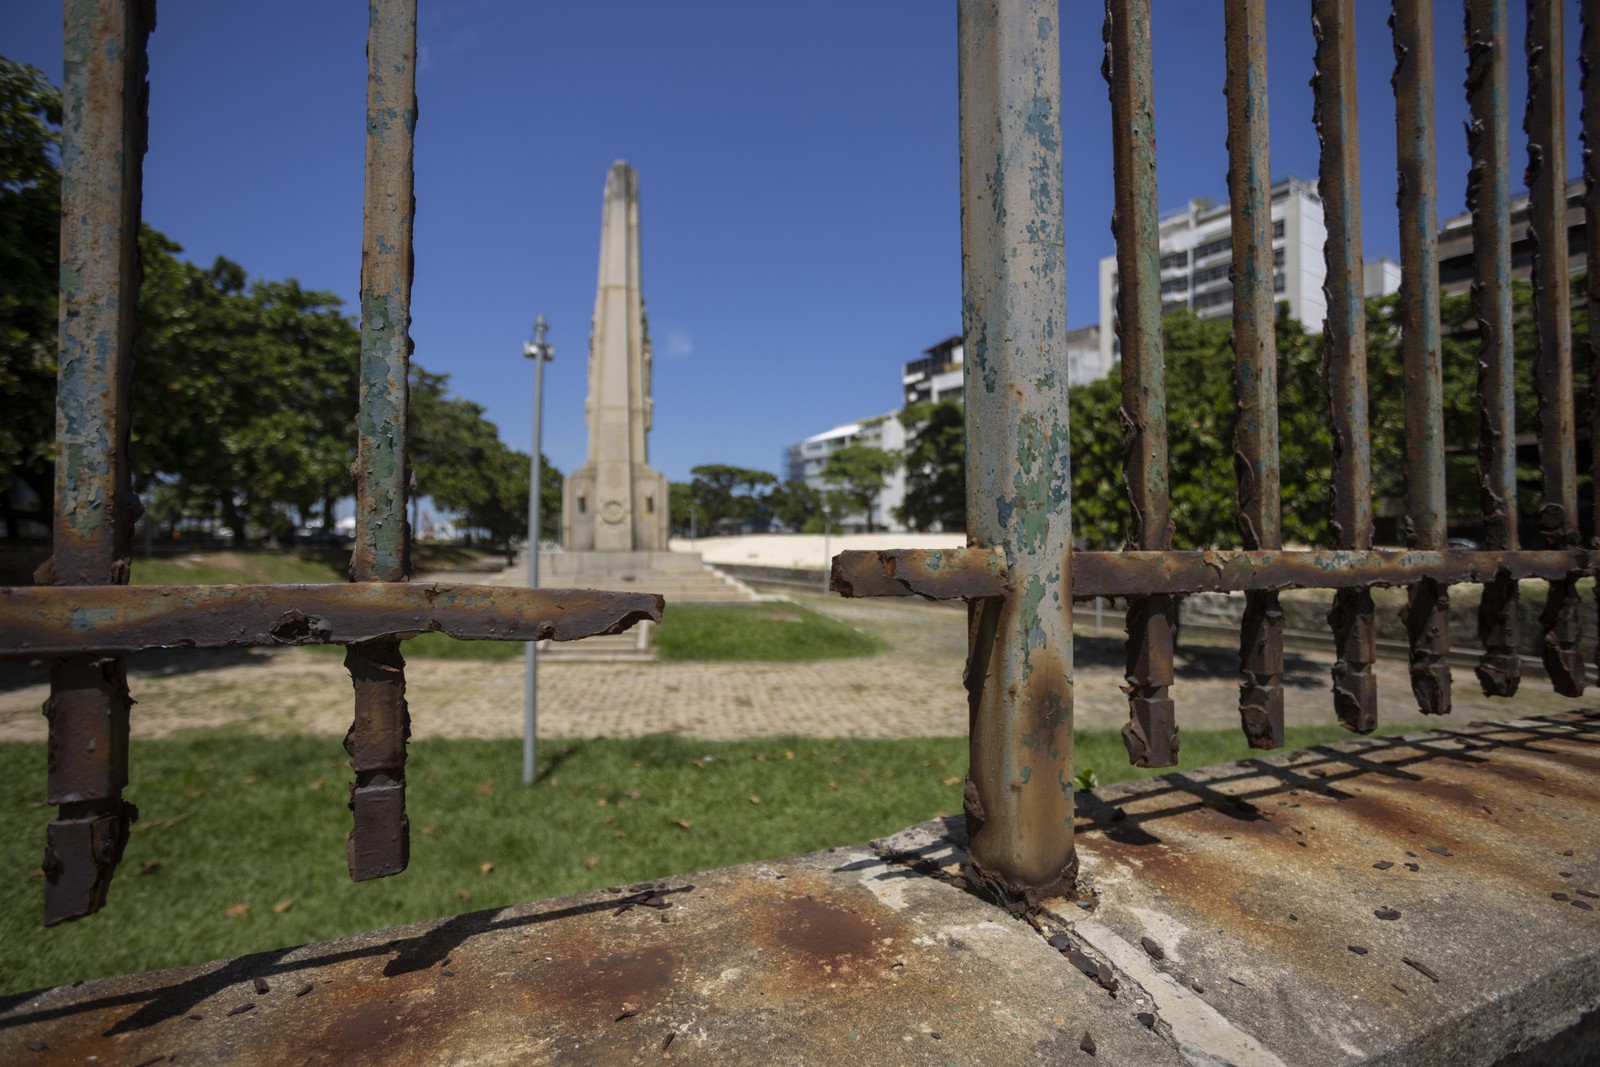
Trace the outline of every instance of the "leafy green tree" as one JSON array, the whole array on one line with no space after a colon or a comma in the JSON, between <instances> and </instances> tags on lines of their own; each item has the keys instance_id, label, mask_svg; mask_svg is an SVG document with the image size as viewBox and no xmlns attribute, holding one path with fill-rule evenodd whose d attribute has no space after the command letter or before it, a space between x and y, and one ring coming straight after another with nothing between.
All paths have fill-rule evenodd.
<instances>
[{"instance_id":1,"label":"leafy green tree","mask_svg":"<svg viewBox=\"0 0 1600 1067\"><path fill-rule=\"evenodd\" d=\"M326 521L329 502L349 492L359 349L358 331L332 293L303 290L296 281L249 283L243 267L219 257L208 270L178 259L179 246L148 228L140 237L144 276L135 346L132 455L135 489L146 496L155 484L175 483L183 513L220 516L242 541L248 524L280 536L321 506Z\"/></svg>"},{"instance_id":2,"label":"leafy green tree","mask_svg":"<svg viewBox=\"0 0 1600 1067\"><path fill-rule=\"evenodd\" d=\"M689 490L695 509L698 529L704 532L723 519L754 519L760 515L762 507L762 491L778 482L776 476L769 472L723 464L699 465L691 469L692 480Z\"/></svg>"},{"instance_id":3,"label":"leafy green tree","mask_svg":"<svg viewBox=\"0 0 1600 1067\"><path fill-rule=\"evenodd\" d=\"M766 505L772 515L791 531L806 531L809 525L821 523L823 502L821 493L800 479L789 479L773 487L765 499Z\"/></svg>"},{"instance_id":4,"label":"leafy green tree","mask_svg":"<svg viewBox=\"0 0 1600 1067\"><path fill-rule=\"evenodd\" d=\"M829 455L822 472L823 479L835 488L843 505L851 511L863 513L869 533L874 531L872 514L873 506L887 479L900 465L900 457L886 450L862 444L847 444Z\"/></svg>"},{"instance_id":5,"label":"leafy green tree","mask_svg":"<svg viewBox=\"0 0 1600 1067\"><path fill-rule=\"evenodd\" d=\"M965 530L966 516L965 428L963 404L952 400L909 405L899 416L910 437L905 456L906 488L904 503L896 509L896 519L919 532L935 527L949 531Z\"/></svg>"},{"instance_id":6,"label":"leafy green tree","mask_svg":"<svg viewBox=\"0 0 1600 1067\"><path fill-rule=\"evenodd\" d=\"M430 496L440 507L460 514L469 526L486 531L493 541L504 542L526 535L531 456L504 445L494 424L485 418L482 405L448 394L448 375L431 373L413 363L410 379L410 422L408 450L416 481L416 492ZM560 530L562 474L545 459L541 460L540 535L542 539L558 539Z\"/></svg>"},{"instance_id":7,"label":"leafy green tree","mask_svg":"<svg viewBox=\"0 0 1600 1067\"><path fill-rule=\"evenodd\" d=\"M36 494L41 506L37 512L5 511L6 535L15 537L22 518L48 523L53 508L57 295L60 178L55 161L62 107L59 94L38 69L0 56L0 396L6 398L0 424L0 492L15 477Z\"/></svg>"}]
</instances>

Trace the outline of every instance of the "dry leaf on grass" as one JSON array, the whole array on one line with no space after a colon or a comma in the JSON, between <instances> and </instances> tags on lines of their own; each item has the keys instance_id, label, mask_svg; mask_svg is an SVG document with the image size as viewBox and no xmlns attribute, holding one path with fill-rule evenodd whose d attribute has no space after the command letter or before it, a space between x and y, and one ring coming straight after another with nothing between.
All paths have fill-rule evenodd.
<instances>
[{"instance_id":1,"label":"dry leaf on grass","mask_svg":"<svg viewBox=\"0 0 1600 1067\"><path fill-rule=\"evenodd\" d=\"M583 861L584 866L589 869L593 869L597 867L598 863L598 859L593 856L588 856Z\"/></svg>"},{"instance_id":2,"label":"dry leaf on grass","mask_svg":"<svg viewBox=\"0 0 1600 1067\"><path fill-rule=\"evenodd\" d=\"M430 837L438 837L438 828L432 825L428 825L423 827L421 831L423 835Z\"/></svg>"},{"instance_id":3,"label":"dry leaf on grass","mask_svg":"<svg viewBox=\"0 0 1600 1067\"><path fill-rule=\"evenodd\" d=\"M761 797L752 794L746 798L752 804L761 804Z\"/></svg>"},{"instance_id":4,"label":"dry leaf on grass","mask_svg":"<svg viewBox=\"0 0 1600 1067\"><path fill-rule=\"evenodd\" d=\"M827 783L827 787L831 790L838 790L838 784L836 780L831 780Z\"/></svg>"},{"instance_id":5,"label":"dry leaf on grass","mask_svg":"<svg viewBox=\"0 0 1600 1067\"><path fill-rule=\"evenodd\" d=\"M492 777L487 779L476 787L476 792L483 795L492 795L494 792L494 780Z\"/></svg>"},{"instance_id":6,"label":"dry leaf on grass","mask_svg":"<svg viewBox=\"0 0 1600 1067\"><path fill-rule=\"evenodd\" d=\"M959 784L962 780L960 776L956 775L950 775L941 779L941 784L944 786L953 786Z\"/></svg>"},{"instance_id":7,"label":"dry leaf on grass","mask_svg":"<svg viewBox=\"0 0 1600 1067\"><path fill-rule=\"evenodd\" d=\"M631 789L626 791L624 795L630 799L637 800L642 796L641 791L637 789Z\"/></svg>"},{"instance_id":8,"label":"dry leaf on grass","mask_svg":"<svg viewBox=\"0 0 1600 1067\"><path fill-rule=\"evenodd\" d=\"M225 915L230 918L238 918L247 916L250 911L250 905L246 902L239 902L228 906L225 910Z\"/></svg>"},{"instance_id":9,"label":"dry leaf on grass","mask_svg":"<svg viewBox=\"0 0 1600 1067\"><path fill-rule=\"evenodd\" d=\"M319 791L324 788L326 782L324 777L317 777L308 787L310 790Z\"/></svg>"},{"instance_id":10,"label":"dry leaf on grass","mask_svg":"<svg viewBox=\"0 0 1600 1067\"><path fill-rule=\"evenodd\" d=\"M141 862L139 868L130 874L135 877L147 874L152 872L159 868L164 861L160 859L148 859Z\"/></svg>"},{"instance_id":11,"label":"dry leaf on grass","mask_svg":"<svg viewBox=\"0 0 1600 1067\"><path fill-rule=\"evenodd\" d=\"M460 901L467 902L471 900L471 895L469 891L463 888L457 890L456 895Z\"/></svg>"},{"instance_id":12,"label":"dry leaf on grass","mask_svg":"<svg viewBox=\"0 0 1600 1067\"><path fill-rule=\"evenodd\" d=\"M292 908L294 902L292 898L286 898L277 902L273 905L272 909L275 914L283 914Z\"/></svg>"},{"instance_id":13,"label":"dry leaf on grass","mask_svg":"<svg viewBox=\"0 0 1600 1067\"><path fill-rule=\"evenodd\" d=\"M672 819L672 824L683 830L688 830L692 828L692 823L690 820L682 819Z\"/></svg>"},{"instance_id":14,"label":"dry leaf on grass","mask_svg":"<svg viewBox=\"0 0 1600 1067\"><path fill-rule=\"evenodd\" d=\"M480 876L486 876L495 869L495 864L490 861L485 861L479 864Z\"/></svg>"}]
</instances>

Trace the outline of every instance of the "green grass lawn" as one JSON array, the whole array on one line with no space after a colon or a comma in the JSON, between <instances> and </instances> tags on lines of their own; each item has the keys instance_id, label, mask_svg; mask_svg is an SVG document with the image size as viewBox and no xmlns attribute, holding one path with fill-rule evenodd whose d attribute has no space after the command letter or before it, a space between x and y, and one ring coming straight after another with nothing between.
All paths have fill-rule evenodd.
<instances>
[{"instance_id":1,"label":"green grass lawn","mask_svg":"<svg viewBox=\"0 0 1600 1067\"><path fill-rule=\"evenodd\" d=\"M959 812L966 761L965 739L696 741L673 736L626 740L546 742L541 748L541 781L530 789L520 785L520 743L432 739L411 746L408 805L412 829L412 869L394 878L358 885L348 882L344 857L348 768L337 740L290 735L271 740L223 731L135 744L129 797L142 811L104 913L48 931L40 925L42 884L36 874L50 808L43 804L45 759L43 744L0 745L0 994L109 974L167 967L584 890L869 840L934 816ZM1094 769L1102 782L1159 772L1130 769L1118 734L1103 730L1078 737L1077 767ZM1237 731L1183 734L1184 767L1195 767L1249 755ZM1289 730L1295 748L1348 736L1336 728Z\"/></svg>"},{"instance_id":2,"label":"green grass lawn","mask_svg":"<svg viewBox=\"0 0 1600 1067\"><path fill-rule=\"evenodd\" d=\"M348 582L348 556L330 552L303 553L262 549L155 556L147 559L134 557L131 567L131 583L141 585L286 584Z\"/></svg>"},{"instance_id":3,"label":"green grass lawn","mask_svg":"<svg viewBox=\"0 0 1600 1067\"><path fill-rule=\"evenodd\" d=\"M652 638L662 661L797 661L872 655L889 649L888 643L793 603L779 602L736 606L689 604L669 605Z\"/></svg>"}]
</instances>

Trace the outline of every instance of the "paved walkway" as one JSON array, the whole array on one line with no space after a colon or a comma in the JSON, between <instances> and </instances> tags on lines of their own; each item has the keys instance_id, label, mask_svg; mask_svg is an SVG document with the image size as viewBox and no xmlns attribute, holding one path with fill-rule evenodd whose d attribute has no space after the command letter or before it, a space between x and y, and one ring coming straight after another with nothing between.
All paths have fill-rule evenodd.
<instances>
[{"instance_id":1,"label":"paved walkway","mask_svg":"<svg viewBox=\"0 0 1600 1067\"><path fill-rule=\"evenodd\" d=\"M670 731L711 740L783 735L877 737L962 735L968 727L963 677L966 617L961 608L915 601L852 601L801 594L800 602L886 639L896 651L875 657L793 664L542 663L540 675L540 735L548 738L637 736ZM130 680L135 697L134 737L157 737L186 729L228 725L273 732L288 729L342 736L350 722L351 686L338 656L306 649L164 653L136 661ZM407 666L414 737L519 737L523 728L523 670L521 660L494 662L417 659ZM1188 645L1180 651L1175 697L1183 730L1237 727L1235 655L1230 649ZM1082 728L1118 728L1126 719L1121 636L1109 630L1103 635L1080 631L1076 645L1076 719ZM1292 725L1332 723L1327 656L1290 651L1285 675L1287 718ZM47 693L43 671L11 672L0 688L0 741L45 739L46 725L40 709ZM1468 671L1458 669L1455 720L1502 718L1587 706L1551 695L1542 680L1529 679L1515 701L1490 701L1479 694ZM1379 669L1385 723L1427 723L1412 705L1403 662L1387 661Z\"/></svg>"}]
</instances>

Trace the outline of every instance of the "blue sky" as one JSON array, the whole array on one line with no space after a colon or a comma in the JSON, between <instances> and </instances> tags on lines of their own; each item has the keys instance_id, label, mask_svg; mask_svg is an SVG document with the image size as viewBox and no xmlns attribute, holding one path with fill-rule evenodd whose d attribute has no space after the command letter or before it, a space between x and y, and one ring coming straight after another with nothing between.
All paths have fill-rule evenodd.
<instances>
[{"instance_id":1,"label":"blue sky","mask_svg":"<svg viewBox=\"0 0 1600 1067\"><path fill-rule=\"evenodd\" d=\"M779 471L785 445L841 422L898 406L900 363L960 329L955 5L931 0L815 0L794 4L628 0L572 4L497 0L423 1L420 22L416 259L413 332L417 360L486 408L510 445L529 447L533 369L520 353L535 314L547 315L557 358L546 373L545 453L564 471L584 462L583 392L604 176L613 159L626 159L640 171L644 287L656 356L652 463L678 481L696 464L722 462ZM143 216L203 264L225 254L259 278L295 277L355 304L359 285L366 4L306 1L161 0L151 51L151 126ZM1226 198L1223 25L1217 0L1154 0L1158 184L1163 210L1195 197ZM1102 5L1068 1L1062 12L1068 323L1083 326L1097 317L1097 260L1111 252L1110 106L1100 73ZM1357 0L1365 254L1397 256L1388 2ZM1276 0L1268 8L1273 173L1316 178L1317 144L1311 125L1309 4ZM1465 141L1460 5L1438 5L1439 196L1443 215L1464 211ZM0 50L61 78L59 5L37 0L0 9ZM1576 0L1568 4L1569 126L1576 130ZM1513 70L1522 79L1523 4L1512 0Z\"/></svg>"}]
</instances>

